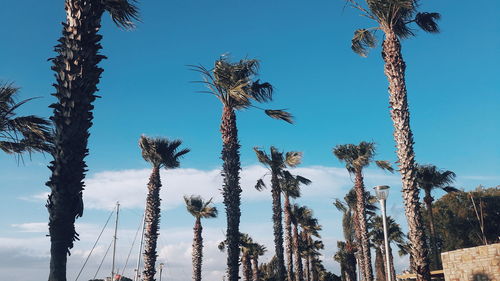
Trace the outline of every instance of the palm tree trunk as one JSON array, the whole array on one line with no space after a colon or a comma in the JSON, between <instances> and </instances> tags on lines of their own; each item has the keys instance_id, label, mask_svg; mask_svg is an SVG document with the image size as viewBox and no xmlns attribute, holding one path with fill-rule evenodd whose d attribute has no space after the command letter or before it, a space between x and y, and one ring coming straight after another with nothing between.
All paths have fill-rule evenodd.
<instances>
[{"instance_id":1,"label":"palm tree trunk","mask_svg":"<svg viewBox=\"0 0 500 281\"><path fill-rule=\"evenodd\" d=\"M435 231L433 214L432 203L434 199L431 195L431 191L432 187L428 187L424 189L425 191L425 195L424 200L428 214L429 219L428 224L429 222L430 242L433 259L431 265L434 269L438 269L440 268L440 264L439 253L437 248Z\"/></svg>"},{"instance_id":2,"label":"palm tree trunk","mask_svg":"<svg viewBox=\"0 0 500 281\"><path fill-rule=\"evenodd\" d=\"M376 253L375 260L375 265L376 277L376 281L386 281L385 265L383 253L383 249L381 249L382 247L377 246L375 249L375 255Z\"/></svg>"},{"instance_id":3,"label":"palm tree trunk","mask_svg":"<svg viewBox=\"0 0 500 281\"><path fill-rule=\"evenodd\" d=\"M240 145L238 140L238 136L236 124L236 116L232 107L224 106L223 110L221 126L220 130L222 135L223 145L222 155L223 165L222 173L223 179L223 194L225 207L227 216L227 229L226 236L228 257L227 255L227 267L228 281L239 281L239 228L241 212L240 210L241 192L241 188L239 182L240 177L239 174L241 168L239 151Z\"/></svg>"},{"instance_id":4,"label":"palm tree trunk","mask_svg":"<svg viewBox=\"0 0 500 281\"><path fill-rule=\"evenodd\" d=\"M259 281L259 269L258 258L256 257L252 257L251 261L252 265L252 281Z\"/></svg>"},{"instance_id":5,"label":"palm tree trunk","mask_svg":"<svg viewBox=\"0 0 500 281\"><path fill-rule=\"evenodd\" d=\"M351 249L350 249L346 256L346 273L348 277L348 281L357 281L356 263L356 259L355 255L352 251Z\"/></svg>"},{"instance_id":6,"label":"palm tree trunk","mask_svg":"<svg viewBox=\"0 0 500 281\"><path fill-rule=\"evenodd\" d=\"M362 169L356 169L355 174L355 178L356 204L358 219L358 225L360 241L361 251L361 258L363 261L363 265L362 270L365 281L373 281L373 274L371 264L371 257L369 241L368 230L366 218L365 201L365 189L363 180Z\"/></svg>"},{"instance_id":7,"label":"palm tree trunk","mask_svg":"<svg viewBox=\"0 0 500 281\"><path fill-rule=\"evenodd\" d=\"M159 233L160 211L160 189L161 185L160 176L160 167L154 167L148 183L148 192L146 200L145 223L145 242L143 258L144 256L144 262L143 281L155 281L154 277L156 272L156 267L155 267L157 256L156 247L157 249L157 241Z\"/></svg>"},{"instance_id":8,"label":"palm tree trunk","mask_svg":"<svg viewBox=\"0 0 500 281\"><path fill-rule=\"evenodd\" d=\"M194 232L192 260L193 264L193 280L196 281L201 281L202 277L201 273L202 271L203 246L202 229L201 221L200 217L196 217L196 220L194 228L193 227Z\"/></svg>"},{"instance_id":9,"label":"palm tree trunk","mask_svg":"<svg viewBox=\"0 0 500 281\"><path fill-rule=\"evenodd\" d=\"M271 185L272 183L273 215L272 217L273 221L273 228L275 248L275 253L277 260L277 281L284 281L286 277L286 271L284 263L283 235L282 217L281 196L281 192L279 184L278 175L278 171L276 168L272 168L272 172Z\"/></svg>"},{"instance_id":10,"label":"palm tree trunk","mask_svg":"<svg viewBox=\"0 0 500 281\"><path fill-rule=\"evenodd\" d=\"M296 224L293 224L293 238L292 236L293 242L293 249L294 253L293 258L294 258L295 276L295 281L304 281L303 274L302 262L300 254L299 245L299 239L298 228Z\"/></svg>"},{"instance_id":11,"label":"palm tree trunk","mask_svg":"<svg viewBox=\"0 0 500 281\"><path fill-rule=\"evenodd\" d=\"M99 54L101 36L97 34L100 28L100 22L103 11L102 4L87 1L67 0L65 4L66 16L66 23L63 23L63 34L55 48L58 56L52 60L53 64L52 69L56 72L55 95L58 101L50 106L54 109L51 119L55 126L55 134L54 138L55 150L53 154L54 160L48 165L52 173L50 179L46 184L51 190L46 206L49 214L49 230L51 242L51 253L49 281L66 281L66 269L67 255L78 235L74 227L75 219L83 214L82 194L87 167L84 160L88 153L87 145L89 134L88 130L91 126L93 117L92 111L100 76L103 70L96 65L105 57Z\"/></svg>"},{"instance_id":12,"label":"palm tree trunk","mask_svg":"<svg viewBox=\"0 0 500 281\"><path fill-rule=\"evenodd\" d=\"M390 30L385 32L386 36L383 45L383 50L382 55L385 62L384 70L389 82L390 112L394 127L394 136L397 148L399 170L402 178L403 192L403 197L405 205L405 212L407 219L409 230L409 239L412 246L410 252L414 259L417 281L430 280L430 274L425 235L419 201L419 191L416 182L416 174L413 145L414 144L412 132L410 128L410 116L407 99L407 94L405 82L405 70L406 66L401 53L401 46L399 40L395 34Z\"/></svg>"},{"instance_id":13,"label":"palm tree trunk","mask_svg":"<svg viewBox=\"0 0 500 281\"><path fill-rule=\"evenodd\" d=\"M306 280L309 281L313 281L312 277L311 264L311 256L308 254L307 253L306 260L306 278L307 276Z\"/></svg>"},{"instance_id":14,"label":"palm tree trunk","mask_svg":"<svg viewBox=\"0 0 500 281\"><path fill-rule=\"evenodd\" d=\"M293 265L292 261L293 257L292 250L291 220L291 216L289 196L288 197L285 193L284 200L284 211L285 233L285 252L287 267L287 271L288 281L293 281L293 275L294 277L293 269Z\"/></svg>"},{"instance_id":15,"label":"palm tree trunk","mask_svg":"<svg viewBox=\"0 0 500 281\"><path fill-rule=\"evenodd\" d=\"M396 274L394 265L394 261L392 251L392 249L389 242L389 262L391 273L391 279L393 280L397 280L396 278Z\"/></svg>"},{"instance_id":16,"label":"palm tree trunk","mask_svg":"<svg viewBox=\"0 0 500 281\"><path fill-rule=\"evenodd\" d=\"M241 260L242 260L243 280L246 281L251 281L252 279L252 269L250 257L248 253L247 252L243 252Z\"/></svg>"}]
</instances>

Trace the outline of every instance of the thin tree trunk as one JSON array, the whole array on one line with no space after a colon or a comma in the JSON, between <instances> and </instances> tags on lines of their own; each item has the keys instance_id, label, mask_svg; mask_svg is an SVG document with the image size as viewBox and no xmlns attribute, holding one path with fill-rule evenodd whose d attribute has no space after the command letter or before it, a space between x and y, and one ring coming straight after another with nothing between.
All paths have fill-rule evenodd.
<instances>
[{"instance_id":1,"label":"thin tree trunk","mask_svg":"<svg viewBox=\"0 0 500 281\"><path fill-rule=\"evenodd\" d=\"M255 281L259 281L259 269L258 258L256 257L252 257L251 261L252 265L252 280Z\"/></svg>"},{"instance_id":2,"label":"thin tree trunk","mask_svg":"<svg viewBox=\"0 0 500 281\"><path fill-rule=\"evenodd\" d=\"M239 228L241 212L240 210L241 192L241 188L239 183L240 161L238 136L236 122L236 116L234 110L230 107L224 106L223 110L222 121L220 130L222 135L223 145L222 155L223 165L222 173L223 179L223 194L225 207L227 216L227 229L226 236L228 257L227 255L227 267L228 281L239 281Z\"/></svg>"},{"instance_id":3,"label":"thin tree trunk","mask_svg":"<svg viewBox=\"0 0 500 281\"><path fill-rule=\"evenodd\" d=\"M392 249L389 242L389 262L391 273L391 279L394 281L396 280L396 274L394 265L394 261L392 251Z\"/></svg>"},{"instance_id":4,"label":"thin tree trunk","mask_svg":"<svg viewBox=\"0 0 500 281\"><path fill-rule=\"evenodd\" d=\"M296 224L293 224L293 238L292 236L293 242L293 249L294 253L293 258L294 258L295 276L295 281L304 281L303 274L302 262L300 254L299 245L299 239L298 228Z\"/></svg>"},{"instance_id":5,"label":"thin tree trunk","mask_svg":"<svg viewBox=\"0 0 500 281\"><path fill-rule=\"evenodd\" d=\"M66 16L66 23L63 23L63 34L55 48L58 54L56 58L52 59L53 64L52 69L55 73L56 79L55 86L57 102L49 106L54 109L51 119L54 123L55 128L53 160L49 165L52 175L46 184L51 190L46 206L49 214L49 229L51 244L50 270L48 280L53 281L66 281L66 271L67 255L78 235L74 227L75 219L83 214L82 194L87 167L84 159L88 154L87 146L89 134L88 130L91 126L93 117L92 111L100 76L103 70L96 65L105 57L99 54L101 36L97 34L101 26L100 22L103 11L102 5L98 3L91 3L87 1L67 0L65 4Z\"/></svg>"},{"instance_id":6,"label":"thin tree trunk","mask_svg":"<svg viewBox=\"0 0 500 281\"><path fill-rule=\"evenodd\" d=\"M409 238L411 245L410 253L414 259L417 281L430 280L430 272L425 235L419 201L419 191L416 182L416 172L413 145L414 144L412 132L410 128L410 116L407 99L407 94L405 82L405 70L406 66L401 53L401 46L398 38L391 30L385 30L386 35L383 45L383 51L382 55L385 62L384 70L389 82L390 113L394 126L394 136L397 148L399 170L402 178L403 192L403 197L405 205L405 212L407 219L409 230Z\"/></svg>"},{"instance_id":7,"label":"thin tree trunk","mask_svg":"<svg viewBox=\"0 0 500 281\"><path fill-rule=\"evenodd\" d=\"M377 246L375 249L375 265L376 277L376 281L386 281L385 264L384 259L382 246Z\"/></svg>"},{"instance_id":8,"label":"thin tree trunk","mask_svg":"<svg viewBox=\"0 0 500 281\"><path fill-rule=\"evenodd\" d=\"M432 259L431 265L434 269L438 269L440 268L440 264L439 253L437 248L435 231L433 214L432 203L434 199L431 195L431 187L428 187L423 190L425 190L425 194L424 201L425 202L428 215L429 219L428 224L429 222L430 242L431 248L433 260Z\"/></svg>"},{"instance_id":9,"label":"thin tree trunk","mask_svg":"<svg viewBox=\"0 0 500 281\"><path fill-rule=\"evenodd\" d=\"M365 201L365 189L363 180L362 169L356 169L355 174L355 179L356 203L358 224L360 240L361 255L361 259L363 259L363 266L362 270L364 277L364 281L373 281L373 274L371 264L371 255L370 250L368 230L366 218Z\"/></svg>"},{"instance_id":10,"label":"thin tree trunk","mask_svg":"<svg viewBox=\"0 0 500 281\"><path fill-rule=\"evenodd\" d=\"M306 259L306 266L307 270L306 268L307 281L313 281L312 277L311 264L311 257L308 253Z\"/></svg>"},{"instance_id":11,"label":"thin tree trunk","mask_svg":"<svg viewBox=\"0 0 500 281\"><path fill-rule=\"evenodd\" d=\"M157 241L159 233L160 211L160 189L161 185L160 176L160 171L159 167L154 167L148 183L148 192L146 200L145 223L145 242L143 258L144 256L144 262L143 281L155 281L154 277L156 273L156 266L157 254L156 250L157 246Z\"/></svg>"},{"instance_id":12,"label":"thin tree trunk","mask_svg":"<svg viewBox=\"0 0 500 281\"><path fill-rule=\"evenodd\" d=\"M309 257L307 256L305 257L304 258L304 280L306 281L310 281L310 277L309 264Z\"/></svg>"},{"instance_id":13,"label":"thin tree trunk","mask_svg":"<svg viewBox=\"0 0 500 281\"><path fill-rule=\"evenodd\" d=\"M285 254L287 266L287 271L288 281L293 281L293 275L294 277L293 268L293 255L291 231L291 214L289 197L285 193L284 207L285 239Z\"/></svg>"},{"instance_id":14,"label":"thin tree trunk","mask_svg":"<svg viewBox=\"0 0 500 281\"><path fill-rule=\"evenodd\" d=\"M272 187L272 197L273 201L272 205L273 213L272 220L273 218L273 228L275 248L275 253L277 260L277 281L284 281L286 277L286 271L284 263L283 233L282 218L281 196L281 192L279 184L278 176L278 172L276 168L272 168L272 177L271 181Z\"/></svg>"},{"instance_id":15,"label":"thin tree trunk","mask_svg":"<svg viewBox=\"0 0 500 281\"><path fill-rule=\"evenodd\" d=\"M349 279L347 280L350 281L357 281L356 262L356 258L353 252L352 253L350 249L348 253L346 258L347 258L346 264L347 262L346 268L346 272Z\"/></svg>"},{"instance_id":16,"label":"thin tree trunk","mask_svg":"<svg viewBox=\"0 0 500 281\"><path fill-rule=\"evenodd\" d=\"M251 281L252 279L252 271L251 260L249 255L247 252L243 252L241 260L242 260L243 280L246 281Z\"/></svg>"},{"instance_id":17,"label":"thin tree trunk","mask_svg":"<svg viewBox=\"0 0 500 281\"><path fill-rule=\"evenodd\" d=\"M195 225L193 229L194 233L193 246L192 260L193 264L193 280L196 281L201 281L202 277L201 273L202 271L203 246L202 229L201 221L200 217L196 217L196 220Z\"/></svg>"}]
</instances>

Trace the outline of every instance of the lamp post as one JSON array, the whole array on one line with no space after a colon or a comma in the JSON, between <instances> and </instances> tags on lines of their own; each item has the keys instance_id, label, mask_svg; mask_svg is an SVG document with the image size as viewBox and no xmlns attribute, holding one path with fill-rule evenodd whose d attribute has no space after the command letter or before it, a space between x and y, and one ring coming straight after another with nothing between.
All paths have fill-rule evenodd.
<instances>
[{"instance_id":1,"label":"lamp post","mask_svg":"<svg viewBox=\"0 0 500 281\"><path fill-rule=\"evenodd\" d=\"M377 199L379 200L381 206L383 222L384 238L385 247L386 263L386 269L387 281L392 281L391 278L392 277L390 268L389 257L389 249L388 234L386 216L386 201L388 196L389 190L390 187L386 185L382 185L380 186L376 186L374 187Z\"/></svg>"},{"instance_id":2,"label":"lamp post","mask_svg":"<svg viewBox=\"0 0 500 281\"><path fill-rule=\"evenodd\" d=\"M159 276L160 274L159 278L159 281L161 281L162 277L162 273L164 265L164 263L160 263L159 267L160 265Z\"/></svg>"}]
</instances>

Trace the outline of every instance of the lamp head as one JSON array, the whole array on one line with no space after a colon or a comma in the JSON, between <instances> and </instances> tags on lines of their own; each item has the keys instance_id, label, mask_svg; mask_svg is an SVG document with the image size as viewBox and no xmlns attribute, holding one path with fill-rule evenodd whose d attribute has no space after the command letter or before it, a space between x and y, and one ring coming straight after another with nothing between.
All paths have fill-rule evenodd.
<instances>
[{"instance_id":1,"label":"lamp head","mask_svg":"<svg viewBox=\"0 0 500 281\"><path fill-rule=\"evenodd\" d=\"M389 190L390 187L386 185L379 185L374 187L377 199L380 200L386 200L388 196Z\"/></svg>"}]
</instances>

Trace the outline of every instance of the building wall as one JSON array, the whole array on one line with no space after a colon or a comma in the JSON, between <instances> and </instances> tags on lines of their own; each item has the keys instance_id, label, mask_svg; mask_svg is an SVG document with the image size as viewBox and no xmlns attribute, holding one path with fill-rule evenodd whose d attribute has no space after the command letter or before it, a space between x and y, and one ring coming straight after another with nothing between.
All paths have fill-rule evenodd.
<instances>
[{"instance_id":1,"label":"building wall","mask_svg":"<svg viewBox=\"0 0 500 281\"><path fill-rule=\"evenodd\" d=\"M500 243L490 245L468 248L442 253L441 255L445 277L445 281L500 281Z\"/></svg>"}]
</instances>

